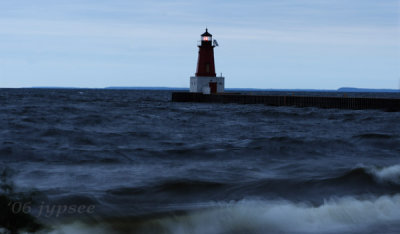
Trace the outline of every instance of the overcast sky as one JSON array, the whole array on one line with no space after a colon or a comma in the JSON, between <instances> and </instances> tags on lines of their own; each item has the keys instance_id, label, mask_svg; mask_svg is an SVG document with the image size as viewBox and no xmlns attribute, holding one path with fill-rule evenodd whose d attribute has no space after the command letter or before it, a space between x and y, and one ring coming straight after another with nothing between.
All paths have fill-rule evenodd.
<instances>
[{"instance_id":1,"label":"overcast sky","mask_svg":"<svg viewBox=\"0 0 400 234\"><path fill-rule=\"evenodd\" d=\"M148 86L189 87L189 77L195 74L198 51L197 43L206 26L221 46L215 49L216 71L226 76L226 88L303 88L334 89L345 86L372 88L400 88L400 0L189 0L145 0L0 0L0 87L65 86L96 88L110 86Z\"/></svg>"}]
</instances>

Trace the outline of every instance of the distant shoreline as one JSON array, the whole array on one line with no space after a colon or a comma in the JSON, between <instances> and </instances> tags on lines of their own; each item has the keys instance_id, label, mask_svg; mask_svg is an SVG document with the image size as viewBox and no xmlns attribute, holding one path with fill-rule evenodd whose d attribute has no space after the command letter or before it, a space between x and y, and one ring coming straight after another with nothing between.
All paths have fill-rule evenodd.
<instances>
[{"instance_id":1,"label":"distant shoreline","mask_svg":"<svg viewBox=\"0 0 400 234\"><path fill-rule=\"evenodd\" d=\"M258 91L263 92L280 92L284 91L289 92L342 92L355 93L359 92L378 93L399 93L400 89L380 89L360 88L346 87L342 87L336 90L322 89L269 89L247 88L226 88L225 90L228 92L247 92L251 91L256 92ZM95 89L118 90L160 90L183 91L188 91L190 88L168 87L145 87L113 86L102 88L93 88L71 87L67 87L40 86L36 87L24 87L20 89ZM9 89L7 88L0 88L1 89Z\"/></svg>"}]
</instances>

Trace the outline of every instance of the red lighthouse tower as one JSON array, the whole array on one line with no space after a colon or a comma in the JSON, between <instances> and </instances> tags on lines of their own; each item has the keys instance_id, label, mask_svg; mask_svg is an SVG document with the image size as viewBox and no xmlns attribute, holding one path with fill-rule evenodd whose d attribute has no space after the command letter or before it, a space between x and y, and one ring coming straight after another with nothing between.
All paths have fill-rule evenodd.
<instances>
[{"instance_id":1,"label":"red lighthouse tower","mask_svg":"<svg viewBox=\"0 0 400 234\"><path fill-rule=\"evenodd\" d=\"M201 45L199 45L199 52L198 61L197 65L196 76L201 76L216 77L215 69L214 56L214 49L215 45L213 45L212 38L212 34L209 33L207 28L206 32L201 35Z\"/></svg>"},{"instance_id":2,"label":"red lighthouse tower","mask_svg":"<svg viewBox=\"0 0 400 234\"><path fill-rule=\"evenodd\" d=\"M218 46L217 40L212 40L212 34L209 33L207 28L206 32L201 35L201 44L198 46L199 48L198 60L196 73L194 77L191 77L190 92L199 92L207 94L224 92L224 77L217 77L215 72L214 51L214 47Z\"/></svg>"}]
</instances>

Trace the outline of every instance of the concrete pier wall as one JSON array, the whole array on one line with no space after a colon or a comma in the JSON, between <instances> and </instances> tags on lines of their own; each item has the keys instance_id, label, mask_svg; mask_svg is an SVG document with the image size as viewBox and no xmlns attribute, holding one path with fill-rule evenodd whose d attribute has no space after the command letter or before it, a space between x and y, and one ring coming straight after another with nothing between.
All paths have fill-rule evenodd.
<instances>
[{"instance_id":1,"label":"concrete pier wall","mask_svg":"<svg viewBox=\"0 0 400 234\"><path fill-rule=\"evenodd\" d=\"M200 93L178 92L174 92L172 95L172 101L177 102L198 102L221 103L230 103L253 104L263 104L273 106L285 106L308 107L330 108L345 109L380 109L388 111L400 111L400 99L376 98L343 97L297 96L284 96L262 95L253 95L231 94L229 93L205 95Z\"/></svg>"}]
</instances>

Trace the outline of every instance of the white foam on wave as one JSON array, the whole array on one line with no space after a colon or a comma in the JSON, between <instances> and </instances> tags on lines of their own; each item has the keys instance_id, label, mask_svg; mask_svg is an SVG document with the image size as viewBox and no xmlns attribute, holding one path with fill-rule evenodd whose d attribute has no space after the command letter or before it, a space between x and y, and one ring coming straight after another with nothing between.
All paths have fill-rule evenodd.
<instances>
[{"instance_id":1,"label":"white foam on wave","mask_svg":"<svg viewBox=\"0 0 400 234\"><path fill-rule=\"evenodd\" d=\"M183 234L190 233L194 234L207 233L211 234L230 233L318 233L361 232L372 226L389 225L400 222L400 195L393 196L384 196L377 198L366 200L361 200L351 197L346 197L338 199L332 199L319 206L303 203L294 203L287 201L254 201L244 200L236 203L222 204L217 205L217 208L193 213L189 215L172 218L167 218L159 221L168 231L165 233Z\"/></svg>"},{"instance_id":2,"label":"white foam on wave","mask_svg":"<svg viewBox=\"0 0 400 234\"><path fill-rule=\"evenodd\" d=\"M378 181L383 182L389 182L397 184L400 184L400 165L398 164L390 166L381 168L373 167L365 167L366 171L375 177Z\"/></svg>"},{"instance_id":3,"label":"white foam on wave","mask_svg":"<svg viewBox=\"0 0 400 234\"><path fill-rule=\"evenodd\" d=\"M54 234L90 234L94 233L99 234L105 234L114 233L114 231L104 224L98 224L94 225L85 223L81 221L75 221L75 222L53 226L51 231L45 229L43 233Z\"/></svg>"},{"instance_id":4,"label":"white foam on wave","mask_svg":"<svg viewBox=\"0 0 400 234\"><path fill-rule=\"evenodd\" d=\"M308 203L296 203L284 200L280 201L250 200L243 200L238 202L220 203L215 203L208 208L190 212L183 215L158 217L147 220L139 225L131 223L131 228L125 229L126 233L159 234L165 233L182 234L227 234L244 233L248 234L275 233L371 233L378 231L385 233L395 233L400 231L400 194L390 196L384 196L367 199L359 199L352 197L345 197L327 200L323 204L315 206ZM60 227L61 233L103 233L112 233L111 225L102 223L103 228L86 226L75 224Z\"/></svg>"}]
</instances>

